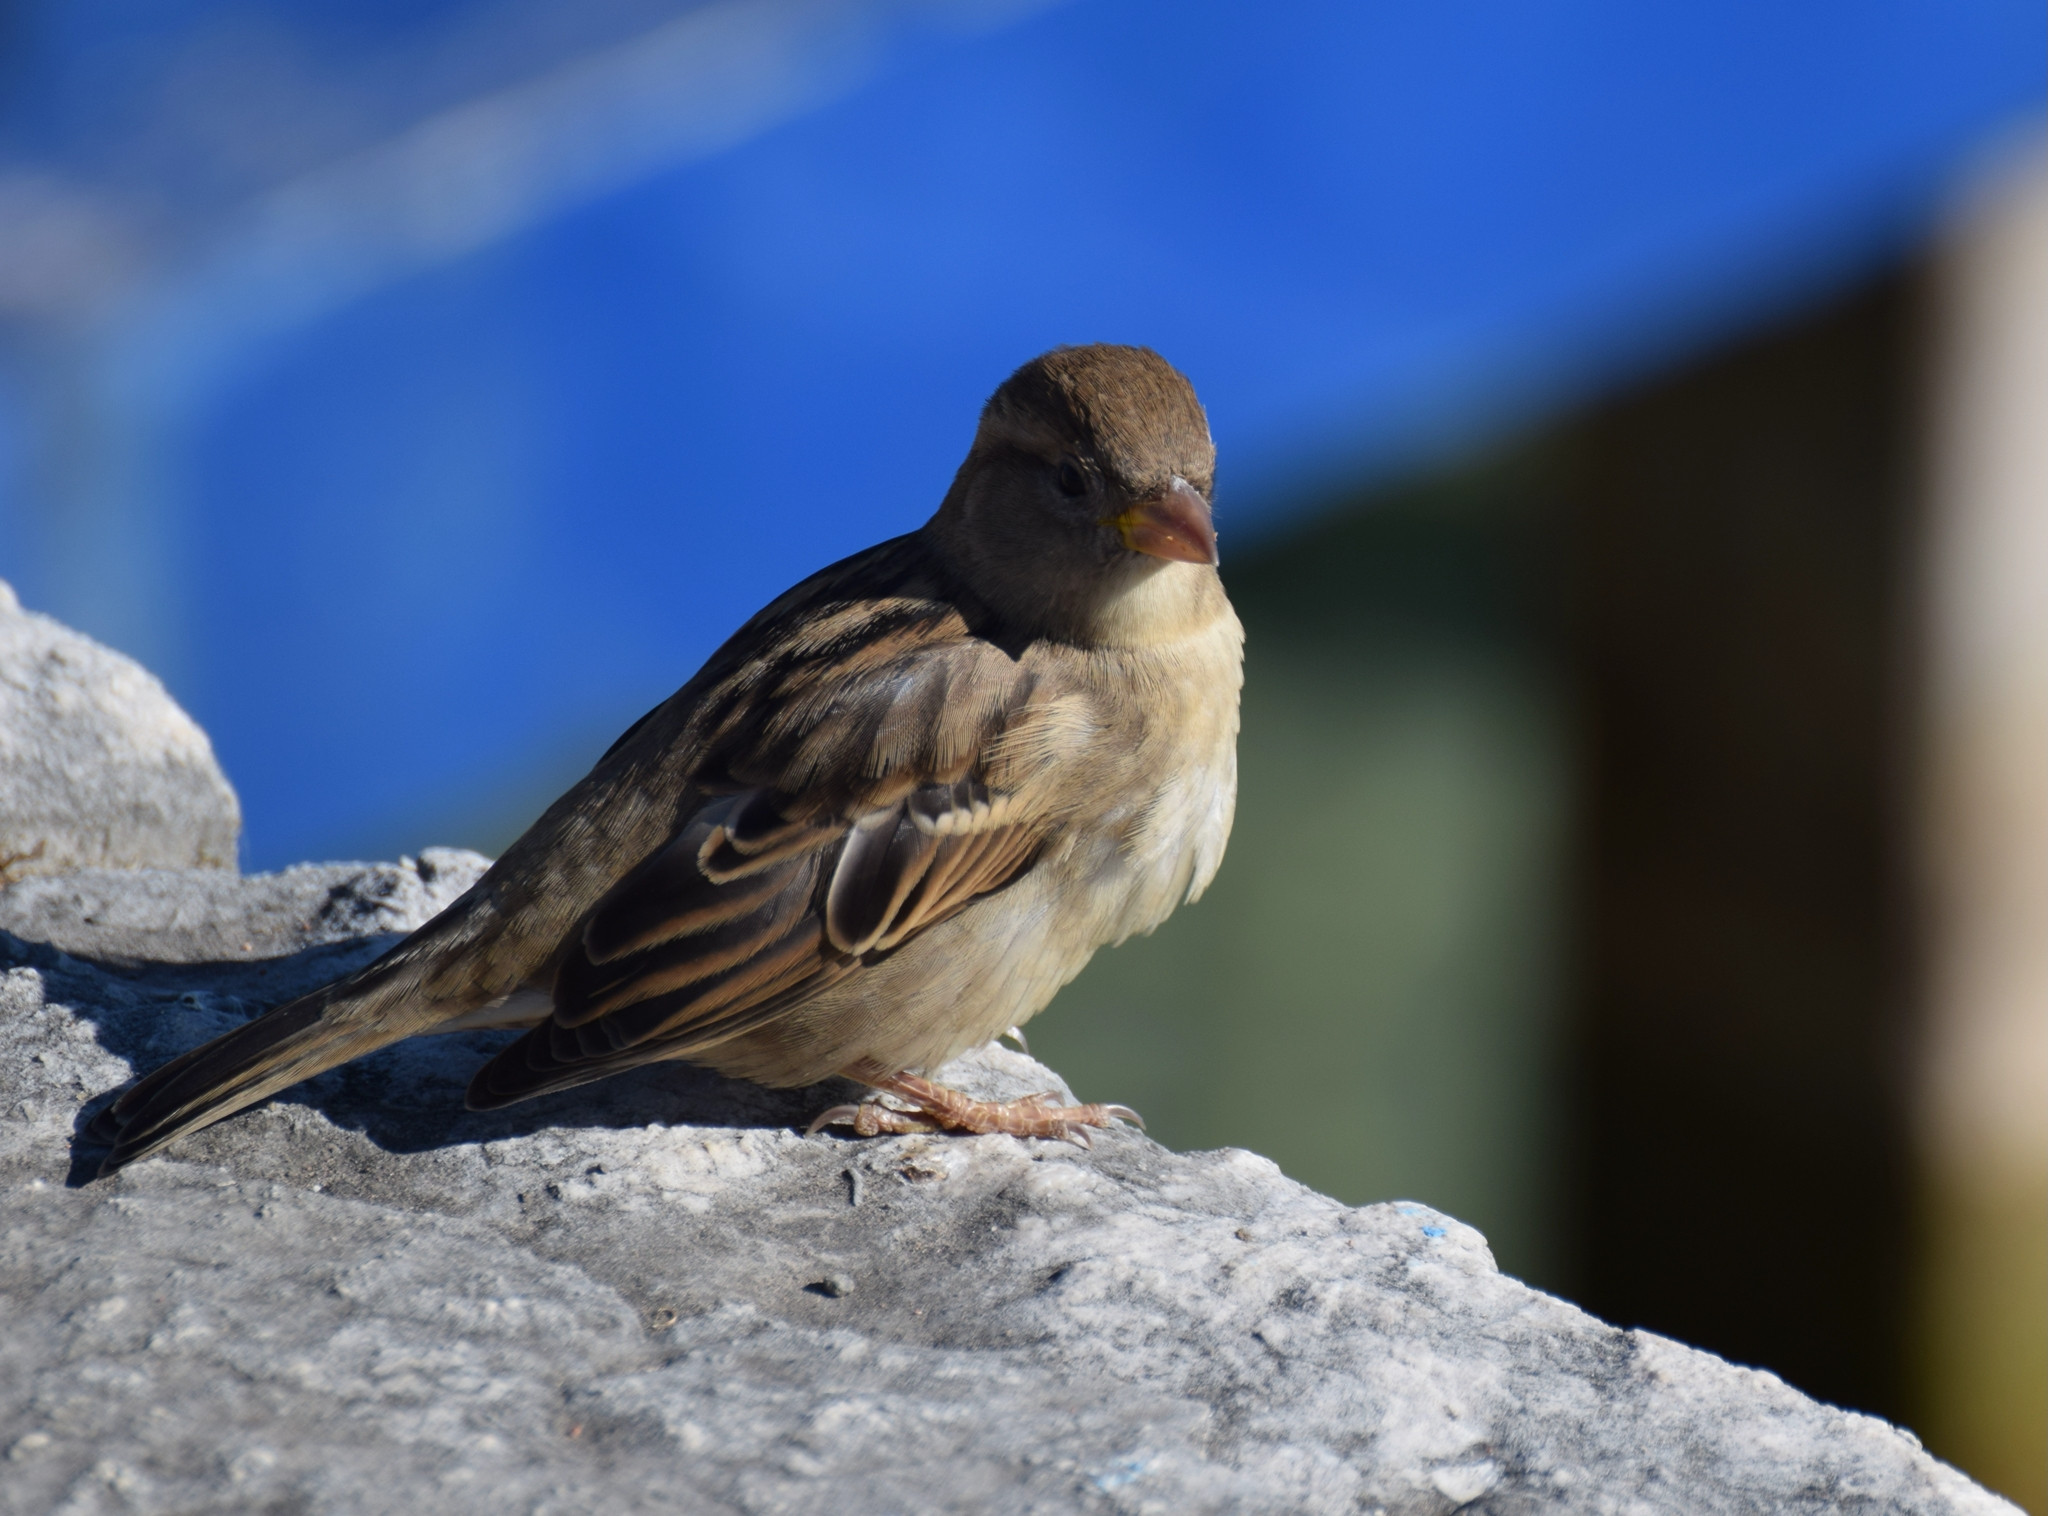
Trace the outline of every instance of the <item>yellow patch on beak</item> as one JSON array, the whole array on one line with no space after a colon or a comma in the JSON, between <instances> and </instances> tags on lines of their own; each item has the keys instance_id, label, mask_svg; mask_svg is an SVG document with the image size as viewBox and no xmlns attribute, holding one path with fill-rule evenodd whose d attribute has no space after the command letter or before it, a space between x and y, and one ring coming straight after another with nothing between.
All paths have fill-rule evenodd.
<instances>
[{"instance_id":1,"label":"yellow patch on beak","mask_svg":"<svg viewBox=\"0 0 2048 1516\"><path fill-rule=\"evenodd\" d=\"M1166 490L1137 502L1110 519L1126 549L1167 560L1212 565L1219 561L1211 509L1203 496L1179 476L1174 476Z\"/></svg>"}]
</instances>

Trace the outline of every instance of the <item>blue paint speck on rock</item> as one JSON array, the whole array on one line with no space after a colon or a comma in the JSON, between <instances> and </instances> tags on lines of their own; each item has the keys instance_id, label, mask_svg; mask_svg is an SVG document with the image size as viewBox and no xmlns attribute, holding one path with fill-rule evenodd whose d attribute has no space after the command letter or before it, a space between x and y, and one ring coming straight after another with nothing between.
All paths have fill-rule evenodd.
<instances>
[{"instance_id":1,"label":"blue paint speck on rock","mask_svg":"<svg viewBox=\"0 0 2048 1516\"><path fill-rule=\"evenodd\" d=\"M1141 1477L1151 1460L1150 1456L1126 1456L1111 1464L1109 1468L1094 1476L1092 1482L1104 1492L1110 1492L1129 1484Z\"/></svg>"}]
</instances>

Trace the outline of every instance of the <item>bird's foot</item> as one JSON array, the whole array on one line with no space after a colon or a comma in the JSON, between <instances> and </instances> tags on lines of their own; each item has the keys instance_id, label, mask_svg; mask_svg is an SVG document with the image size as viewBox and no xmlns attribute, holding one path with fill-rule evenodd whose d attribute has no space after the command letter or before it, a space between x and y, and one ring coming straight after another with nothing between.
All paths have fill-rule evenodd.
<instances>
[{"instance_id":1,"label":"bird's foot","mask_svg":"<svg viewBox=\"0 0 2048 1516\"><path fill-rule=\"evenodd\" d=\"M1055 1103L1056 1092L1046 1091L1005 1102L980 1101L912 1074L897 1074L870 1080L874 1088L910 1108L885 1105L876 1100L830 1108L814 1119L807 1136L833 1124L851 1126L853 1134L861 1137L947 1130L1065 1140L1090 1147L1089 1128L1107 1128L1120 1119L1144 1129L1142 1119L1126 1106L1111 1104L1063 1105Z\"/></svg>"}]
</instances>

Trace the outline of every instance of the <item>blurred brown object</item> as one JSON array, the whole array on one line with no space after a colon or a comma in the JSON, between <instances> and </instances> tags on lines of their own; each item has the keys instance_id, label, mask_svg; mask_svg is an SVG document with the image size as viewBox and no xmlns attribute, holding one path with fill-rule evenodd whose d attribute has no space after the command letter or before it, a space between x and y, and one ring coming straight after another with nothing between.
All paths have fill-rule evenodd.
<instances>
[{"instance_id":1,"label":"blurred brown object","mask_svg":"<svg viewBox=\"0 0 2048 1516\"><path fill-rule=\"evenodd\" d=\"M1576 1294L1589 1308L1778 1372L1810 1393L1912 1425L1935 1452L2036 1512L2048 1512L2048 162L2039 153L2007 172L1931 257L1598 410L1580 430L1576 660L1580 681Z\"/></svg>"},{"instance_id":2,"label":"blurred brown object","mask_svg":"<svg viewBox=\"0 0 2048 1516\"><path fill-rule=\"evenodd\" d=\"M1926 955L1915 1125L1919 1184L1914 1418L1932 1450L2039 1514L2048 1511L2048 157L2038 144L1989 182L1934 260L1931 445L1924 561L1925 635L1919 833Z\"/></svg>"},{"instance_id":3,"label":"blurred brown object","mask_svg":"<svg viewBox=\"0 0 2048 1516\"><path fill-rule=\"evenodd\" d=\"M1902 1372L1910 1182L1902 1045L1911 989L1905 799L1915 374L1918 282L1907 270L1599 409L1585 424L1578 524L1579 830L1576 1299L1611 1321L1647 1327L1771 1370L1820 1398L1898 1419L1909 1404Z\"/></svg>"}]
</instances>

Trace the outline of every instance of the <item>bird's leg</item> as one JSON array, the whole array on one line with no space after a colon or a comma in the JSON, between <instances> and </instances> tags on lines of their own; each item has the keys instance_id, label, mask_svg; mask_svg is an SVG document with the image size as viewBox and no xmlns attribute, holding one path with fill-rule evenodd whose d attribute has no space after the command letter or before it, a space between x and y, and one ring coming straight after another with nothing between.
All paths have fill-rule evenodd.
<instances>
[{"instance_id":1,"label":"bird's leg","mask_svg":"<svg viewBox=\"0 0 2048 1516\"><path fill-rule=\"evenodd\" d=\"M1113 1104L1061 1105L1052 1103L1054 1092L1042 1092L1005 1102L980 1101L910 1073L866 1077L872 1087L912 1107L903 1111L871 1101L831 1108L819 1116L808 1129L813 1134L827 1125L849 1125L858 1137L944 1130L1070 1140L1088 1147L1087 1128L1106 1128L1119 1119L1143 1128L1142 1120L1128 1107Z\"/></svg>"}]
</instances>

